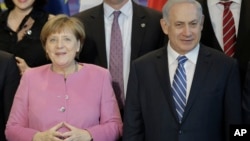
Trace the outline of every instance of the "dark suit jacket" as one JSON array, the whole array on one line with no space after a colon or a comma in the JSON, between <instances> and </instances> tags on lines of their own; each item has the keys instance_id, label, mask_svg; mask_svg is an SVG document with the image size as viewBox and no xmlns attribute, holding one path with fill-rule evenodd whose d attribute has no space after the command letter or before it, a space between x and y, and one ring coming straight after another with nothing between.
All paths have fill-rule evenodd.
<instances>
[{"instance_id":1,"label":"dark suit jacket","mask_svg":"<svg viewBox=\"0 0 250 141\"><path fill-rule=\"evenodd\" d=\"M16 62L13 55L10 54L2 51L0 51L0 139L1 141L5 141L6 140L4 134L5 127L9 114L12 104L15 93L18 86L19 85L20 75Z\"/></svg>"},{"instance_id":2,"label":"dark suit jacket","mask_svg":"<svg viewBox=\"0 0 250 141\"><path fill-rule=\"evenodd\" d=\"M168 60L166 47L152 52L134 61L131 67L125 106L124 121L124 128L123 141L208 141L226 141L225 133L228 133L229 124L241 123L241 98L239 80L239 75L237 63L234 59L230 58L215 50L201 45L189 97L185 110L182 123L179 124L171 92L171 84L169 76Z\"/></svg>"},{"instance_id":3,"label":"dark suit jacket","mask_svg":"<svg viewBox=\"0 0 250 141\"><path fill-rule=\"evenodd\" d=\"M154 50L163 46L165 37L160 25L160 20L162 17L161 13L151 9L139 5L133 2L133 13L132 26L131 49L131 61L140 56L150 51ZM80 19L84 23L86 34L87 36L83 47L83 51L81 52L79 60L84 62L97 64L98 65L107 68L106 45L105 36L104 17L104 13L103 4L97 6L86 11L84 11L73 16ZM143 24L147 25L144 27L140 26Z\"/></svg>"},{"instance_id":4,"label":"dark suit jacket","mask_svg":"<svg viewBox=\"0 0 250 141\"><path fill-rule=\"evenodd\" d=\"M241 78L242 82L244 82L246 70L247 68L247 64L250 59L250 49L249 45L250 35L250 1L248 0L242 0L240 16L239 26L237 38L236 49L234 57L238 60L240 69ZM203 8L203 11L205 18L202 34L201 41L204 44L208 46L216 49L222 51L222 50L215 35L215 33L213 29L209 13L207 4L207 0L196 0L200 2Z\"/></svg>"},{"instance_id":5,"label":"dark suit jacket","mask_svg":"<svg viewBox=\"0 0 250 141\"><path fill-rule=\"evenodd\" d=\"M242 103L243 107L243 122L246 124L250 124L250 63L249 61L246 75L246 80L244 84L243 94L242 101L243 105Z\"/></svg>"}]
</instances>

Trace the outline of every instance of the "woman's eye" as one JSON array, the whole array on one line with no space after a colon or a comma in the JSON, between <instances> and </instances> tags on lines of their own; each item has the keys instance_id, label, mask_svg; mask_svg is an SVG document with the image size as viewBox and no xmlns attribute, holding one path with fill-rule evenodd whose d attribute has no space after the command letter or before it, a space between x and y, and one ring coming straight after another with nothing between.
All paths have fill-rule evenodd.
<instances>
[{"instance_id":1,"label":"woman's eye","mask_svg":"<svg viewBox=\"0 0 250 141\"><path fill-rule=\"evenodd\" d=\"M67 41L71 41L71 39L69 38L64 39Z\"/></svg>"},{"instance_id":2,"label":"woman's eye","mask_svg":"<svg viewBox=\"0 0 250 141\"><path fill-rule=\"evenodd\" d=\"M57 40L53 38L52 38L48 40L50 41L48 42L55 42Z\"/></svg>"}]
</instances>

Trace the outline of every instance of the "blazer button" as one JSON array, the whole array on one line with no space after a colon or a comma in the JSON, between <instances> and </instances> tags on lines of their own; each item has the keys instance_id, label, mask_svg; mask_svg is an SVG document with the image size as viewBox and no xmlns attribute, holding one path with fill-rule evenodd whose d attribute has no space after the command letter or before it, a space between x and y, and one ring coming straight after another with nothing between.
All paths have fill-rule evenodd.
<instances>
[{"instance_id":1,"label":"blazer button","mask_svg":"<svg viewBox=\"0 0 250 141\"><path fill-rule=\"evenodd\" d=\"M179 130L179 134L183 134L183 131L181 130Z\"/></svg>"},{"instance_id":2,"label":"blazer button","mask_svg":"<svg viewBox=\"0 0 250 141\"><path fill-rule=\"evenodd\" d=\"M66 111L65 107L61 107L60 110L61 112L65 112Z\"/></svg>"},{"instance_id":3,"label":"blazer button","mask_svg":"<svg viewBox=\"0 0 250 141\"><path fill-rule=\"evenodd\" d=\"M69 96L67 95L65 95L65 99L68 100L69 98Z\"/></svg>"}]
</instances>

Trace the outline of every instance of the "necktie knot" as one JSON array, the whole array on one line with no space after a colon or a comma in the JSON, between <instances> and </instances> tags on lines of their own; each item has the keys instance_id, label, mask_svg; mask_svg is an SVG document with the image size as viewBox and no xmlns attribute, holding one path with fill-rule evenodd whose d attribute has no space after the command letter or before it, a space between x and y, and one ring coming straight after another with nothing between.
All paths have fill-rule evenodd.
<instances>
[{"instance_id":1,"label":"necktie knot","mask_svg":"<svg viewBox=\"0 0 250 141\"><path fill-rule=\"evenodd\" d=\"M178 64L182 65L189 59L185 56L178 56L177 61L178 59Z\"/></svg>"},{"instance_id":2,"label":"necktie knot","mask_svg":"<svg viewBox=\"0 0 250 141\"><path fill-rule=\"evenodd\" d=\"M219 2L220 5L221 3L224 7L224 9L229 9L230 5L234 2L230 1L225 1L227 2Z\"/></svg>"},{"instance_id":3,"label":"necktie knot","mask_svg":"<svg viewBox=\"0 0 250 141\"><path fill-rule=\"evenodd\" d=\"M116 21L121 13L121 11L115 11L113 13L114 17L114 21L115 19Z\"/></svg>"}]
</instances>

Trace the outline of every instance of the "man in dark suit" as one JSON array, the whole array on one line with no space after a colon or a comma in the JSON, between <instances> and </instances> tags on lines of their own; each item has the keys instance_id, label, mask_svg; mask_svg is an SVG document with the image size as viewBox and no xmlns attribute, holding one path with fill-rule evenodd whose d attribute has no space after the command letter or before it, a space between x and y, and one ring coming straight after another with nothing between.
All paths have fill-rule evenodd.
<instances>
[{"instance_id":1,"label":"man in dark suit","mask_svg":"<svg viewBox=\"0 0 250 141\"><path fill-rule=\"evenodd\" d=\"M9 114L13 100L16 90L19 84L20 76L20 74L13 55L10 54L2 51L0 51L0 97L0 140L2 141L6 141L4 133L6 123L8 119Z\"/></svg>"},{"instance_id":2,"label":"man in dark suit","mask_svg":"<svg viewBox=\"0 0 250 141\"><path fill-rule=\"evenodd\" d=\"M161 29L160 22L161 17L162 19L162 14L159 12L137 4L130 0L105 0L102 4L88 10L75 15L74 16L80 19L84 23L86 34L86 39L81 53L79 59L84 62L91 63L107 68L109 68L111 31L111 27L113 18L112 11L121 11L119 18L119 23L121 31L123 44L123 66L124 88L126 94L126 90L131 61L151 51L159 48L163 46L164 42L164 34ZM120 104L121 110L124 106ZM117 96L119 105L119 100L119 96Z\"/></svg>"},{"instance_id":3,"label":"man in dark suit","mask_svg":"<svg viewBox=\"0 0 250 141\"><path fill-rule=\"evenodd\" d=\"M236 43L235 47L236 47L235 53L233 57L237 59L239 63L241 79L241 82L244 82L246 70L247 68L247 63L250 59L250 49L248 43L249 45L250 33L250 1L248 0L232 0L233 2L230 7L231 10L233 14L236 27L236 34L237 38L236 39ZM223 1L229 1L227 0L196 0L200 2L203 8L203 12L205 17L204 24L202 32L201 43L202 43L208 46L216 49L222 52L223 52L222 33L222 20L223 6L218 2Z\"/></svg>"},{"instance_id":4,"label":"man in dark suit","mask_svg":"<svg viewBox=\"0 0 250 141\"><path fill-rule=\"evenodd\" d=\"M169 0L164 7L161 23L163 31L169 38L168 44L164 47L152 52L133 61L131 68L128 85L127 95L125 104L123 141L195 141L228 141L229 133L229 124L241 124L241 105L240 82L237 61L220 52L200 44L201 31L203 27L203 17L201 5L195 0ZM179 65L177 60L179 57L188 59L183 65ZM176 75L181 72L182 75Z\"/></svg>"}]
</instances>

